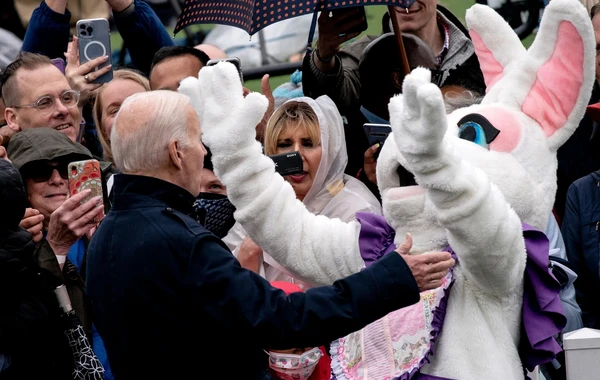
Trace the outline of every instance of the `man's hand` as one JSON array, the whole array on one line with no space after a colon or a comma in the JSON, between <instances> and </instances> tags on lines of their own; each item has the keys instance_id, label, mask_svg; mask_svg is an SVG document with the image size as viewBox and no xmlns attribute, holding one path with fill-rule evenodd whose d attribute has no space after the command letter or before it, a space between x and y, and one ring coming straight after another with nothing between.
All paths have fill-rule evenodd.
<instances>
[{"instance_id":1,"label":"man's hand","mask_svg":"<svg viewBox=\"0 0 600 380\"><path fill-rule=\"evenodd\" d=\"M409 267L418 285L420 292L437 288L442 285L443 280L450 268L454 266L455 262L449 252L434 252L417 255L410 255L409 252L412 246L412 236L407 234L406 239L396 250L403 258Z\"/></svg>"},{"instance_id":2,"label":"man's hand","mask_svg":"<svg viewBox=\"0 0 600 380\"><path fill-rule=\"evenodd\" d=\"M380 146L380 143L376 143L367 150L364 154L364 158L363 169L366 175L370 182L377 184L376 170L377 162L374 157L375 154Z\"/></svg>"},{"instance_id":3,"label":"man's hand","mask_svg":"<svg viewBox=\"0 0 600 380\"><path fill-rule=\"evenodd\" d=\"M43 223L44 217L37 209L27 208L23 218L18 226L27 230L32 236L35 243L37 243L42 240L43 234Z\"/></svg>"},{"instance_id":4,"label":"man's hand","mask_svg":"<svg viewBox=\"0 0 600 380\"><path fill-rule=\"evenodd\" d=\"M335 65L335 60L331 59L339 50L339 46L343 43L362 34L358 32L346 34L345 31L357 26L361 24L364 20L356 17L359 10L355 8L341 9L334 12L326 11L322 11L318 19L319 37L317 43L317 49L318 53L313 53L314 62L321 71L326 72L332 70Z\"/></svg>"},{"instance_id":5,"label":"man's hand","mask_svg":"<svg viewBox=\"0 0 600 380\"><path fill-rule=\"evenodd\" d=\"M266 112L261 121L256 127L256 139L262 142L264 137L264 132L266 128L268 121L273 113L274 111L274 101L273 92L269 82L269 75L265 74L262 78L261 83L261 87L262 93L268 100L268 107Z\"/></svg>"},{"instance_id":6,"label":"man's hand","mask_svg":"<svg viewBox=\"0 0 600 380\"><path fill-rule=\"evenodd\" d=\"M263 252L261 248L248 237L246 237L240 246L237 258L243 268L250 270L258 274L260 270L260 264L261 266Z\"/></svg>"},{"instance_id":7,"label":"man's hand","mask_svg":"<svg viewBox=\"0 0 600 380\"><path fill-rule=\"evenodd\" d=\"M80 202L88 196L91 192L88 188L68 199L55 211L51 214L48 229L47 240L56 255L66 255L71 247L76 241L96 227L99 222L98 218L102 213L104 206L102 202L102 197L98 196L93 198L80 206Z\"/></svg>"}]
</instances>

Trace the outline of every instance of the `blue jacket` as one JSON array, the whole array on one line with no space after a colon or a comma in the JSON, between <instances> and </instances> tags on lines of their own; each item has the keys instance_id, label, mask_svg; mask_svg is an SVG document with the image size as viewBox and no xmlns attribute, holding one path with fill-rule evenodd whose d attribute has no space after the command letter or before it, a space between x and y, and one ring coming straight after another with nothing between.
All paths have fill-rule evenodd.
<instances>
[{"instance_id":1,"label":"blue jacket","mask_svg":"<svg viewBox=\"0 0 600 380\"><path fill-rule=\"evenodd\" d=\"M598 299L600 291L600 171L588 175L575 181L569 188L565 208L565 213L562 225L562 232L569 261L578 275L575 285L577 296L577 301L582 311L583 323L585 327L600 329L600 303Z\"/></svg>"},{"instance_id":2,"label":"blue jacket","mask_svg":"<svg viewBox=\"0 0 600 380\"><path fill-rule=\"evenodd\" d=\"M319 346L356 330L394 310L419 301L418 287L407 265L398 254L389 255L361 272L326 287L313 288L304 293L295 293L286 297L283 291L272 288L267 281L254 273L242 268L225 245L190 216L195 198L180 187L154 178L121 174L114 179L114 205L95 233L88 250L87 284L98 330L105 343L113 372L117 379L168 378L176 379L203 378L209 373L219 374L211 378L236 379L270 379L267 370L268 358L263 349L278 349Z\"/></svg>"},{"instance_id":3,"label":"blue jacket","mask_svg":"<svg viewBox=\"0 0 600 380\"><path fill-rule=\"evenodd\" d=\"M133 7L114 15L114 20L122 38L126 44L134 67L147 75L154 55L162 46L173 46L174 42L150 6L142 1L135 0ZM71 13L67 10L65 14L58 13L49 8L43 0L39 7L35 9L32 15L23 41L22 50L42 54L52 58L64 58L64 54L67 50L70 34L70 23ZM111 49L117 49L113 45Z\"/></svg>"}]
</instances>

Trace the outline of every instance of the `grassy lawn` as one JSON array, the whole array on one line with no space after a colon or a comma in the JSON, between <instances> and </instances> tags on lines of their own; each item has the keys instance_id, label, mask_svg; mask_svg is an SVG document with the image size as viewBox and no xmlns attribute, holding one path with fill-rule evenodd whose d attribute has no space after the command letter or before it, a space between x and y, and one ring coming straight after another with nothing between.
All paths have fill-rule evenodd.
<instances>
[{"instance_id":1,"label":"grassy lawn","mask_svg":"<svg viewBox=\"0 0 600 380\"><path fill-rule=\"evenodd\" d=\"M381 18L388 8L385 6L366 6L367 19L369 26L364 34L378 35L381 34ZM448 8L464 23L466 10L475 3L474 0L439 0L440 3ZM289 75L283 75L285 76L271 77L270 82L273 89L283 83L289 81ZM121 48L122 41L118 33L111 33L111 46L115 49ZM260 91L260 80L249 80L244 84L253 91ZM211 25L197 25L192 27L193 31L201 28L206 30L211 28ZM524 44L527 48L533 40L534 36L533 34L523 41ZM184 37L184 32L178 33L177 38ZM172 30L169 30L170 35L172 35Z\"/></svg>"}]
</instances>

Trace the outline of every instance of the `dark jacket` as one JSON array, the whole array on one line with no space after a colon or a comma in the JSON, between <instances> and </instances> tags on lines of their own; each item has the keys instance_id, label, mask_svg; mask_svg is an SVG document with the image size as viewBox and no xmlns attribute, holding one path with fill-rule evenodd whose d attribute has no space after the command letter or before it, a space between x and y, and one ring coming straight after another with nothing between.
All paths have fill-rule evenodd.
<instances>
[{"instance_id":1,"label":"dark jacket","mask_svg":"<svg viewBox=\"0 0 600 380\"><path fill-rule=\"evenodd\" d=\"M365 36L341 49L335 58L336 63L332 73L324 73L319 70L314 63L312 55L307 55L303 62L303 73L302 80L303 90L306 95L315 98L322 95L328 95L335 103L342 114L346 116L359 108L360 104L361 81L359 73L359 63L365 49L376 37L370 36ZM485 86L484 79L467 30L451 12L442 6L438 6L438 16L443 18L454 26L450 30L450 47L440 66L440 86L451 85L460 85L481 94L485 94Z\"/></svg>"},{"instance_id":2,"label":"dark jacket","mask_svg":"<svg viewBox=\"0 0 600 380\"><path fill-rule=\"evenodd\" d=\"M2 214L0 221L0 288L2 292L0 298L0 354L10 358L11 364L6 370L0 373L0 379L70 379L73 366L72 354L61 327L58 304L52 290L61 283L48 272L37 265L34 255L35 246L29 233L18 226L25 212L27 199L19 173L8 161L0 159L0 207Z\"/></svg>"},{"instance_id":3,"label":"dark jacket","mask_svg":"<svg viewBox=\"0 0 600 380\"><path fill-rule=\"evenodd\" d=\"M286 297L283 291L274 289L261 277L242 268L225 245L190 216L195 198L182 188L154 178L121 174L115 177L113 207L93 237L88 250L87 288L95 316L95 323L105 343L113 371L117 379L168 378L179 379L198 378L209 373L219 373L219 378L236 379L270 379L267 370L268 358L262 348L278 349L319 346L354 331L394 310L417 302L419 298L417 285L408 267L399 255L390 255L361 272L327 287L316 288Z\"/></svg>"},{"instance_id":4,"label":"dark jacket","mask_svg":"<svg viewBox=\"0 0 600 380\"><path fill-rule=\"evenodd\" d=\"M129 51L133 65L137 69L148 74L153 56L162 46L173 46L174 42L150 6L143 1L135 0L133 6L119 13L114 13L114 20L118 30ZM69 41L71 13L67 10L64 14L59 14L48 7L43 0L39 7L35 9L30 20L23 42L22 50L42 54L52 58L63 58ZM111 49L117 49L117 46L112 46Z\"/></svg>"},{"instance_id":5,"label":"dark jacket","mask_svg":"<svg viewBox=\"0 0 600 380\"><path fill-rule=\"evenodd\" d=\"M598 299L600 292L600 171L597 171L574 182L568 189L564 218L561 229L566 248L568 259L578 276L574 283L577 294L577 301L582 311L582 319L585 327L600 329L600 303Z\"/></svg>"},{"instance_id":6,"label":"dark jacket","mask_svg":"<svg viewBox=\"0 0 600 380\"><path fill-rule=\"evenodd\" d=\"M557 156L558 163L557 172L557 190L554 208L561 222L565 213L565 204L569 187L572 183L578 179L588 175L594 171L600 169L600 126L598 122L592 119L589 115L585 115L582 119L571 137L558 149ZM596 81L588 104L593 104L600 101L600 87Z\"/></svg>"}]
</instances>

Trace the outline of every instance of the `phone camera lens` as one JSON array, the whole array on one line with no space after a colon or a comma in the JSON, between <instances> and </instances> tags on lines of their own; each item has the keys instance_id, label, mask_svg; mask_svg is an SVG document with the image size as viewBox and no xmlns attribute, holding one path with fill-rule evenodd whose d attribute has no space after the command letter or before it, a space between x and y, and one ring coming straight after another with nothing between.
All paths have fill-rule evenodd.
<instances>
[{"instance_id":1,"label":"phone camera lens","mask_svg":"<svg viewBox=\"0 0 600 380\"><path fill-rule=\"evenodd\" d=\"M87 30L87 32L91 35L93 31L93 28L92 27L88 27Z\"/></svg>"},{"instance_id":2,"label":"phone camera lens","mask_svg":"<svg viewBox=\"0 0 600 380\"><path fill-rule=\"evenodd\" d=\"M85 28L86 30L86 25L85 24L81 24L80 27L80 29L84 30Z\"/></svg>"}]
</instances>

